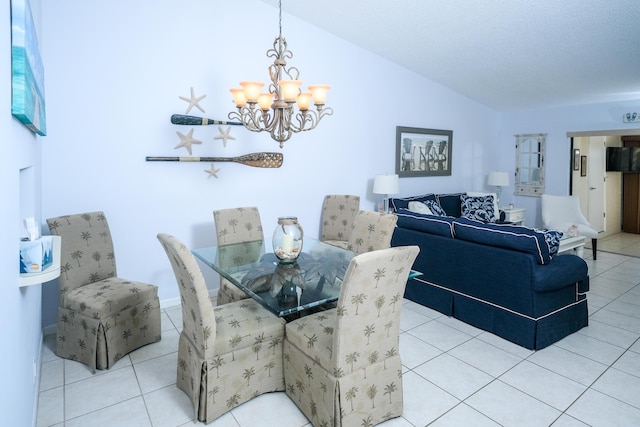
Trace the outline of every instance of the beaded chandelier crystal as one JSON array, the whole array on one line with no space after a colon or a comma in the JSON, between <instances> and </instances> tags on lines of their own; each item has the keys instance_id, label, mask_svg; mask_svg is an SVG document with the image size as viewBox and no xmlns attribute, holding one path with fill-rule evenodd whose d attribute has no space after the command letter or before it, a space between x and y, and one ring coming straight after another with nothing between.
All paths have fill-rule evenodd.
<instances>
[{"instance_id":1,"label":"beaded chandelier crystal","mask_svg":"<svg viewBox=\"0 0 640 427\"><path fill-rule=\"evenodd\" d=\"M293 133L314 129L325 115L333 115L333 110L325 106L326 96L330 86L321 84L308 86L309 92L301 92L302 81L298 80L299 70L294 67L287 68L286 60L293 57L292 52L287 49L287 43L282 34L282 8L279 0L279 36L274 40L273 48L268 50L266 54L268 58L274 58L274 63L268 67L271 82L269 86L269 92L260 92L265 83L254 81L240 81L241 88L230 88L237 110L228 114L229 119L241 122L246 129L255 132L269 132L271 136L282 148L285 141L289 140ZM309 110L312 98L317 111Z\"/></svg>"}]
</instances>

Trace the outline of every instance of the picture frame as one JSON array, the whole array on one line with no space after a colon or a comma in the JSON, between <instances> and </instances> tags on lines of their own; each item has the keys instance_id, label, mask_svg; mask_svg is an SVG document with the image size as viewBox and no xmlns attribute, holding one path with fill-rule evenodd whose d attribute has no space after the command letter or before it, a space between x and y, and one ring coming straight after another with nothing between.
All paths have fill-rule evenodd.
<instances>
[{"instance_id":1,"label":"picture frame","mask_svg":"<svg viewBox=\"0 0 640 427\"><path fill-rule=\"evenodd\" d=\"M452 168L452 137L453 131L410 127L396 126L396 163L395 172L401 177L451 176Z\"/></svg>"},{"instance_id":2,"label":"picture frame","mask_svg":"<svg viewBox=\"0 0 640 427\"><path fill-rule=\"evenodd\" d=\"M587 176L587 156L581 156L580 161L581 165L580 172L580 176L585 177L583 176Z\"/></svg>"},{"instance_id":3,"label":"picture frame","mask_svg":"<svg viewBox=\"0 0 640 427\"><path fill-rule=\"evenodd\" d=\"M40 53L38 41L29 0L11 0L11 34L12 52L11 56L12 70L12 102L11 106L12 114L33 132L43 136L46 136L46 121L44 87L44 69Z\"/></svg>"},{"instance_id":4,"label":"picture frame","mask_svg":"<svg viewBox=\"0 0 640 427\"><path fill-rule=\"evenodd\" d=\"M574 149L573 152L573 170L576 171L580 170L580 149Z\"/></svg>"}]
</instances>

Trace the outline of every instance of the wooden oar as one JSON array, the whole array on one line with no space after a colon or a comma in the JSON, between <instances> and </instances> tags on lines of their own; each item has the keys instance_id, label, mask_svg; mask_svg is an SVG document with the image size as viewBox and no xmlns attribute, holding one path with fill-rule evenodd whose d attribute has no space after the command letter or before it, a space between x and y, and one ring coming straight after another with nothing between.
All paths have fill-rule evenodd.
<instances>
[{"instance_id":1,"label":"wooden oar","mask_svg":"<svg viewBox=\"0 0 640 427\"><path fill-rule=\"evenodd\" d=\"M173 114L171 117L171 123L175 124L184 125L225 125L242 126L241 122L215 120L202 117L195 116L189 115Z\"/></svg>"},{"instance_id":2,"label":"wooden oar","mask_svg":"<svg viewBox=\"0 0 640 427\"><path fill-rule=\"evenodd\" d=\"M283 154L275 152L258 152L235 157L167 157L147 156L145 161L161 161L184 162L235 162L254 167L271 168L279 168L283 162Z\"/></svg>"}]
</instances>

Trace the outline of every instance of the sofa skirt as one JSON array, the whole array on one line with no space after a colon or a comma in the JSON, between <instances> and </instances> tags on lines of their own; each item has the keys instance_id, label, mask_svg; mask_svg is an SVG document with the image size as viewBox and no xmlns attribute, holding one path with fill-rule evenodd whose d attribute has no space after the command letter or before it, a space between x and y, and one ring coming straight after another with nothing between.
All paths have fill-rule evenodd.
<instances>
[{"instance_id":1,"label":"sofa skirt","mask_svg":"<svg viewBox=\"0 0 640 427\"><path fill-rule=\"evenodd\" d=\"M538 350L546 347L575 332L588 325L588 310L586 297L582 294L577 294L575 301L543 315L535 317L522 314L486 301L456 292L418 278L410 280L405 291L405 298L438 311L442 313L494 334L514 343L532 350Z\"/></svg>"}]
</instances>

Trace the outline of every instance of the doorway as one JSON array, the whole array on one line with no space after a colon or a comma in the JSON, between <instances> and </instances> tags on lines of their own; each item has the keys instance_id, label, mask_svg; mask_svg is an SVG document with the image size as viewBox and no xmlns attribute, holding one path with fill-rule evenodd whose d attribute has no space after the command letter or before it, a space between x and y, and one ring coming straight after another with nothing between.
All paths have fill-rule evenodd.
<instances>
[{"instance_id":1,"label":"doorway","mask_svg":"<svg viewBox=\"0 0 640 427\"><path fill-rule=\"evenodd\" d=\"M610 196L617 197L607 190L607 177L605 172L606 142L607 137L599 136L573 137L572 159L571 194L577 196L580 200L581 209L583 214L594 229L602 236L607 230L606 217L616 210L615 200L610 207L607 200L607 192ZM612 230L620 230L620 224L612 224ZM612 183L617 188L621 187Z\"/></svg>"},{"instance_id":2,"label":"doorway","mask_svg":"<svg viewBox=\"0 0 640 427\"><path fill-rule=\"evenodd\" d=\"M569 193L580 198L583 213L594 227L600 231L600 238L616 234L622 232L623 204L623 181L621 172L606 172L605 166L606 156L606 147L622 147L621 136L640 135L640 129L628 129L626 130L592 131L584 132L568 132L567 136L571 138L570 165L570 184ZM574 149L580 150L578 167L574 169ZM582 176L582 156L586 156L586 174ZM590 170L595 173L590 177Z\"/></svg>"}]
</instances>

